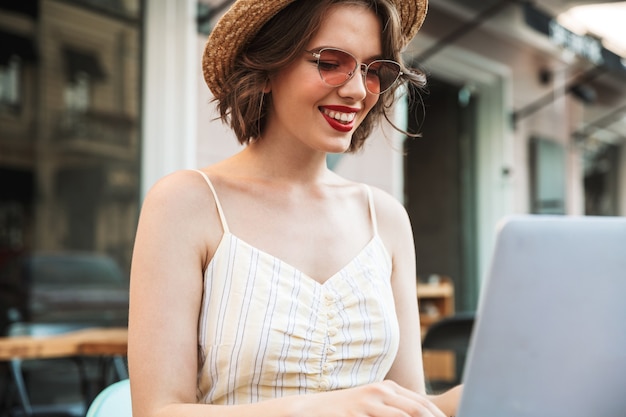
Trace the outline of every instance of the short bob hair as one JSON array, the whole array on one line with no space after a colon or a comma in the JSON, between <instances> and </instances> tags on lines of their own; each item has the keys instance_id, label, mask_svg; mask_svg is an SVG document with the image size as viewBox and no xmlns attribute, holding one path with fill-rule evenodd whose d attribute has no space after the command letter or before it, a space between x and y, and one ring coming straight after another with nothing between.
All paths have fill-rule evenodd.
<instances>
[{"instance_id":1,"label":"short bob hair","mask_svg":"<svg viewBox=\"0 0 626 417\"><path fill-rule=\"evenodd\" d=\"M225 81L221 95L215 98L221 119L231 126L241 144L247 144L261 136L265 123L268 107L271 103L271 93L265 95L264 90L270 76L294 62L317 32L329 8L337 4L349 4L365 6L373 10L381 20L383 30L381 37L384 58L395 60L401 64L403 74L400 79L405 83L409 83L420 89L426 85L426 77L422 72L410 70L404 66L400 53L403 43L400 18L393 4L388 0L302 0L293 2L268 21L242 53L237 57L233 71ZM399 130L389 119L388 113L395 101L395 92L402 82L397 82L394 87L381 95L375 105L354 133L347 152L354 152L360 149L382 115L392 126Z\"/></svg>"}]
</instances>

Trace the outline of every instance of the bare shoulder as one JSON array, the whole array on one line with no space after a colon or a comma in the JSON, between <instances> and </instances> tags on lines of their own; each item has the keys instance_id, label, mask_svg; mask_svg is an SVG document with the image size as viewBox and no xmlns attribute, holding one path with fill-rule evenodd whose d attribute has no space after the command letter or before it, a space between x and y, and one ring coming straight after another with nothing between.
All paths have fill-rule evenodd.
<instances>
[{"instance_id":1,"label":"bare shoulder","mask_svg":"<svg viewBox=\"0 0 626 417\"><path fill-rule=\"evenodd\" d=\"M377 214L377 219L381 232L389 228L393 231L395 229L399 227L403 228L408 226L410 227L408 215L406 210L402 203L389 193L377 187L370 186L373 195L374 203Z\"/></svg>"},{"instance_id":2,"label":"bare shoulder","mask_svg":"<svg viewBox=\"0 0 626 417\"><path fill-rule=\"evenodd\" d=\"M182 220L189 220L189 216L195 217L197 215L210 219L215 210L211 210L215 205L215 201L212 193L206 181L198 171L192 170L180 170L167 175L156 182L150 189L147 194L143 204L143 210L154 210L167 215L170 220L175 220L180 218Z\"/></svg>"},{"instance_id":3,"label":"bare shoulder","mask_svg":"<svg viewBox=\"0 0 626 417\"><path fill-rule=\"evenodd\" d=\"M167 175L160 179L151 187L146 196L145 203L153 204L167 208L183 208L186 206L205 202L213 199L209 187L199 172L192 170L180 170Z\"/></svg>"},{"instance_id":4,"label":"bare shoulder","mask_svg":"<svg viewBox=\"0 0 626 417\"><path fill-rule=\"evenodd\" d=\"M379 234L388 249L394 258L396 254L406 251L407 248L413 248L413 235L411 225L407 211L400 201L387 192L376 187L371 187L376 211Z\"/></svg>"},{"instance_id":5,"label":"bare shoulder","mask_svg":"<svg viewBox=\"0 0 626 417\"><path fill-rule=\"evenodd\" d=\"M206 181L199 172L192 170L180 170L163 177L154 184L148 192L143 203L141 216L143 221L152 227L157 227L164 233L169 233L175 236L185 235L201 245L212 245L221 238L222 230L213 195Z\"/></svg>"}]
</instances>

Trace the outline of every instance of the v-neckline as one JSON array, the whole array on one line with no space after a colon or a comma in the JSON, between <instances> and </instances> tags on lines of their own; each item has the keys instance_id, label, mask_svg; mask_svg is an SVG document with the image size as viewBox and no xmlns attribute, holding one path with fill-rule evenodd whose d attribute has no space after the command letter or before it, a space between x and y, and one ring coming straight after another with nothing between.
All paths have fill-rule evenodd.
<instances>
[{"instance_id":1,"label":"v-neckline","mask_svg":"<svg viewBox=\"0 0 626 417\"><path fill-rule=\"evenodd\" d=\"M361 250L338 270L327 278L322 281L316 279L288 262L257 247L240 238L229 231L224 233L214 253L213 257L207 266L207 270L210 268L222 247L229 238L236 240L240 244L275 262L292 270L305 279L320 287L324 287L330 282L336 279L355 262L357 261L376 243L383 244L378 234L376 234L365 244Z\"/></svg>"}]
</instances>

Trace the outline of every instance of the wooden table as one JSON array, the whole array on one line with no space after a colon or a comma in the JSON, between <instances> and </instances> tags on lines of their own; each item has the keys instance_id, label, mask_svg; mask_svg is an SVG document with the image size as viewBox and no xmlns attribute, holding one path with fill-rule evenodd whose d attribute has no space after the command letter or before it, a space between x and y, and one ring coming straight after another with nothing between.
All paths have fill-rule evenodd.
<instances>
[{"instance_id":1,"label":"wooden table","mask_svg":"<svg viewBox=\"0 0 626 417\"><path fill-rule=\"evenodd\" d=\"M22 360L43 359L50 359L67 357L79 358L88 356L105 358L105 362L112 363L119 379L128 377L125 367L122 363L127 351L128 333L127 328L96 328L87 328L49 335L41 336L18 336L0 337L0 361L10 362L12 378L18 393L20 403L26 416L32 415L32 408L21 372L21 364ZM101 371L100 381L96 393L90 393L86 382L81 373L81 384L87 407L96 395L106 385L104 367Z\"/></svg>"},{"instance_id":2,"label":"wooden table","mask_svg":"<svg viewBox=\"0 0 626 417\"><path fill-rule=\"evenodd\" d=\"M125 356L127 351L128 332L126 328L87 328L79 330L47 336L22 336L0 337L0 362L14 359L41 359L80 356Z\"/></svg>"}]
</instances>

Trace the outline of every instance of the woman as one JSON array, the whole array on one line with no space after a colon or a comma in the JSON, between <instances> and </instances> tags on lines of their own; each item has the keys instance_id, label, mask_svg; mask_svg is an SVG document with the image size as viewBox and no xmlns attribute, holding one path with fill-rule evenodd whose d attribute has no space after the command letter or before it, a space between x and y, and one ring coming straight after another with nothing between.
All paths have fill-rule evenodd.
<instances>
[{"instance_id":1,"label":"woman","mask_svg":"<svg viewBox=\"0 0 626 417\"><path fill-rule=\"evenodd\" d=\"M423 77L400 65L400 51L417 32L426 13L426 0L238 0L215 27L206 45L203 66L205 78L218 103L219 110L245 148L235 156L201 170L176 172L159 181L147 195L141 214L133 256L129 332L129 360L134 417L217 416L441 416L454 414L458 390L431 399L425 395L415 288L415 262L411 229L405 209L387 193L342 178L327 168L325 155L359 150L378 118L390 107L400 80L423 86Z\"/></svg>"}]
</instances>

